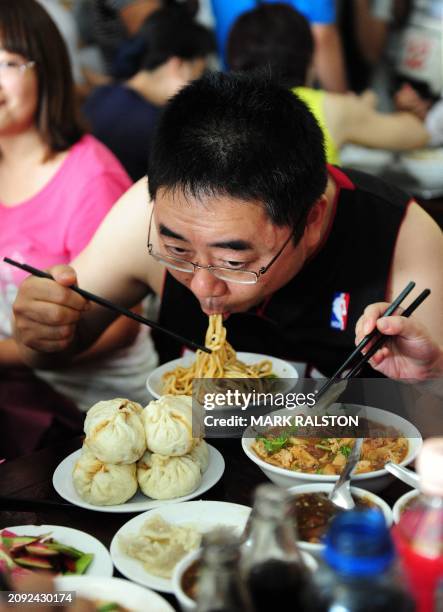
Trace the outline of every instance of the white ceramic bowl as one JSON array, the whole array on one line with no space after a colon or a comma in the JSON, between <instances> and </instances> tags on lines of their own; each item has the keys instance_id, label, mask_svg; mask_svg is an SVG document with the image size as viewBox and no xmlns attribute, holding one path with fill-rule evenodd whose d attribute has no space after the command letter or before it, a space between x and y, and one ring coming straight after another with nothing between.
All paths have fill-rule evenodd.
<instances>
[{"instance_id":1,"label":"white ceramic bowl","mask_svg":"<svg viewBox=\"0 0 443 612\"><path fill-rule=\"evenodd\" d=\"M270 480L279 486L286 488L302 484L326 482L335 482L340 477L336 475L312 474L292 471L269 464L257 456L251 447L254 442L254 438L248 428L244 433L242 439L242 446L245 453L265 474ZM393 413L376 408L361 406L365 413L365 417L377 423L393 426L401 433L408 432L409 438L409 447L407 455L400 465L405 466L414 461L422 446L422 438L420 432L407 420ZM371 491L379 491L388 485L394 477L384 469L355 475L353 479L358 486ZM340 404L334 404L327 409L330 414L344 414ZM296 409L296 414L307 414L310 408L300 407ZM289 413L286 409L272 413L276 415ZM359 405L346 404L351 408Z\"/></svg>"},{"instance_id":2,"label":"white ceramic bowl","mask_svg":"<svg viewBox=\"0 0 443 612\"><path fill-rule=\"evenodd\" d=\"M405 506L407 504L413 499L417 497L420 493L420 490L414 489L406 493L399 498L395 503L392 510L394 523L398 523Z\"/></svg>"},{"instance_id":3,"label":"white ceramic bowl","mask_svg":"<svg viewBox=\"0 0 443 612\"><path fill-rule=\"evenodd\" d=\"M196 608L196 602L185 594L182 588L182 577L187 568L201 555L201 549L188 553L176 566L172 578L173 592L178 601L183 612L194 612ZM308 569L313 573L317 570L318 564L314 557L310 554L302 550L301 552L305 563Z\"/></svg>"},{"instance_id":4,"label":"white ceramic bowl","mask_svg":"<svg viewBox=\"0 0 443 612\"><path fill-rule=\"evenodd\" d=\"M407 173L416 179L421 185L429 187L436 187L443 186L443 148L426 149L405 153L401 156L401 162Z\"/></svg>"},{"instance_id":5,"label":"white ceramic bowl","mask_svg":"<svg viewBox=\"0 0 443 612\"><path fill-rule=\"evenodd\" d=\"M195 353L187 353L185 356L168 362L158 367L152 371L147 380L146 385L149 392L156 400L163 394L162 390L163 384L162 378L165 373L170 371L179 366L185 367L189 367L195 359ZM254 364L264 360L270 360L272 363L272 371L278 378L287 379L294 379L294 386L295 381L298 377L298 372L291 364L281 359L261 354L245 352L238 352L236 357L240 360L248 364Z\"/></svg>"},{"instance_id":6,"label":"white ceramic bowl","mask_svg":"<svg viewBox=\"0 0 443 612\"><path fill-rule=\"evenodd\" d=\"M382 499L373 493L361 488L351 487L351 493L356 498L365 498L376 505L383 513L388 527L392 525L393 518L390 506ZM333 483L317 483L313 484L298 485L290 488L289 492L295 496L307 493L329 493L332 489L334 485ZM320 556L324 547L324 543L312 543L301 540L299 540L299 545L300 549L309 553L315 556Z\"/></svg>"}]
</instances>

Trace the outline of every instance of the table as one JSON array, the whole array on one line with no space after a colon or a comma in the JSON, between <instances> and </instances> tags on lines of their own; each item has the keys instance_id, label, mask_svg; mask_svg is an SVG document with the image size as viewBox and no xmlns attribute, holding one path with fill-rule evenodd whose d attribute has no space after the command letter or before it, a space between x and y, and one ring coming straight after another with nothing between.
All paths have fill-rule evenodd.
<instances>
[{"instance_id":1,"label":"table","mask_svg":"<svg viewBox=\"0 0 443 612\"><path fill-rule=\"evenodd\" d=\"M5 497L32 501L21 502L17 501L1 502L0 507L0 528L23 524L58 524L86 531L97 538L109 549L113 534L135 514L105 513L82 509L67 503L56 493L52 486L52 474L61 460L81 446L83 438L79 437L0 465L0 494ZM244 455L239 439L208 439L209 443L218 448L223 455L226 463L225 473L219 483L203 495L203 499L228 501L251 506L253 491L257 485L268 480L261 470ZM398 497L410 489L400 481L395 480L380 495L392 506ZM173 596L164 595L178 611L178 604ZM52 505L43 502L54 502L62 505ZM115 569L114 575L121 576Z\"/></svg>"}]
</instances>

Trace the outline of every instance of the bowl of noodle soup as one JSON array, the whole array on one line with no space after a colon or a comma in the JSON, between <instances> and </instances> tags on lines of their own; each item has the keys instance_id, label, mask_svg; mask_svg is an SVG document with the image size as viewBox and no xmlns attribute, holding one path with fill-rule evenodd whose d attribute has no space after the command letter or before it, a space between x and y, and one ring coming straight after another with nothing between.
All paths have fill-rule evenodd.
<instances>
[{"instance_id":1,"label":"bowl of noodle soup","mask_svg":"<svg viewBox=\"0 0 443 612\"><path fill-rule=\"evenodd\" d=\"M255 353L241 352L237 353L227 340L227 334L221 315L210 315L205 341L205 345L212 350L211 355L200 350L195 353L189 352L182 357L166 363L155 369L147 379L147 388L151 395L157 399L163 394L183 395L192 395L194 380L209 379L232 379L232 387L238 386L238 381L250 379L263 382L263 388L267 382L274 387L278 386L280 392L286 392L292 389L298 376L296 369L286 361L277 358ZM222 391L229 387L229 383L225 382L220 390ZM281 378L281 385L277 382Z\"/></svg>"},{"instance_id":2,"label":"bowl of noodle soup","mask_svg":"<svg viewBox=\"0 0 443 612\"><path fill-rule=\"evenodd\" d=\"M386 428L393 429L391 438L387 432L380 438L369 436L365 440L359 462L351 480L356 486L375 492L387 486L395 478L383 467L386 460L392 460L402 466L406 466L414 461L422 446L422 436L413 424L395 413L373 407L347 404L347 408L362 408L369 423L382 429ZM257 451L257 436L254 427L248 427L244 432L242 438L242 448L248 458L259 467L270 480L279 486L287 488L297 485L326 482L333 483L339 479L339 469L333 474L317 469L317 460L320 466L322 459L315 459L311 467L303 466L296 469L293 464L283 467L283 462L276 460L281 451L271 452L267 458ZM296 454L303 456L306 463L310 457L305 452L310 453L313 445L321 448L321 455L327 457L334 453L323 449L323 445L337 444L335 455L343 459L340 445L346 438L323 438L319 441L309 433L305 436L294 435L295 440L289 438L282 448L285 454L289 452L293 461L295 455L293 449L299 447L303 449ZM333 404L327 409L330 414L344 414L340 404ZM305 414L312 409L299 406L295 412ZM395 458L393 453L397 445L404 450ZM288 414L287 410L275 411L272 415ZM370 460L374 462L374 466L362 466ZM346 443L352 446L353 440ZM377 456L376 462L372 456Z\"/></svg>"}]
</instances>

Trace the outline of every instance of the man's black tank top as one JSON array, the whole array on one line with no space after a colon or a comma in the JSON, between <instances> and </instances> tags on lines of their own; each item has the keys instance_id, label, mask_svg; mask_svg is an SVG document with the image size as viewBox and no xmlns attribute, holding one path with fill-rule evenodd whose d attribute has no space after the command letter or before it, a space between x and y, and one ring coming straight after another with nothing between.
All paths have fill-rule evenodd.
<instances>
[{"instance_id":1,"label":"man's black tank top","mask_svg":"<svg viewBox=\"0 0 443 612\"><path fill-rule=\"evenodd\" d=\"M355 324L368 304L384 301L397 237L410 197L389 184L360 172L329 167L329 171L337 186L334 217L328 234L317 252L296 276L261 304L247 312L231 314L225 322L228 340L235 350L261 353L293 361L304 362L329 377L354 348ZM159 321L162 325L186 337L200 342L204 341L208 320L191 291L166 272ZM180 356L184 348L180 343L166 336L157 334L155 340L162 363ZM371 375L375 372L368 367L364 375Z\"/></svg>"}]
</instances>

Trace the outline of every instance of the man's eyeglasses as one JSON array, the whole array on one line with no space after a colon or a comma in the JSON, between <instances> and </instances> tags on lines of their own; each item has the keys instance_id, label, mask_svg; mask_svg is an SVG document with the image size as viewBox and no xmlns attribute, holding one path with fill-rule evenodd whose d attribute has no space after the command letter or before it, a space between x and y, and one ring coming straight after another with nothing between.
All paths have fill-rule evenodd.
<instances>
[{"instance_id":1,"label":"man's eyeglasses","mask_svg":"<svg viewBox=\"0 0 443 612\"><path fill-rule=\"evenodd\" d=\"M18 77L22 74L27 70L33 68L35 65L35 61L21 62L10 60L4 60L0 62L0 77L9 79L13 79Z\"/></svg>"},{"instance_id":2,"label":"man's eyeglasses","mask_svg":"<svg viewBox=\"0 0 443 612\"><path fill-rule=\"evenodd\" d=\"M150 255L155 259L167 267L182 272L194 274L198 269L205 269L219 279L228 282L243 284L256 284L261 276L266 273L282 253L287 245L294 236L294 231L290 234L278 252L267 265L261 268L258 272L246 270L240 270L217 266L203 266L187 260L164 255L154 251L153 246L150 240L153 211L152 209L149 223L147 247Z\"/></svg>"}]
</instances>

